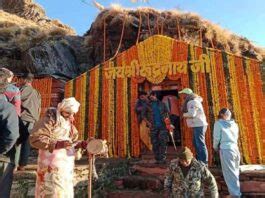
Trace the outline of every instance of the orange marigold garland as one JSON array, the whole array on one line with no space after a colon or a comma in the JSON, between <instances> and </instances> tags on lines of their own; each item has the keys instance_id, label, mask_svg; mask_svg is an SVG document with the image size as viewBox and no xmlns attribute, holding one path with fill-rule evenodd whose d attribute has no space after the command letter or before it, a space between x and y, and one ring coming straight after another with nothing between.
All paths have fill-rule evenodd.
<instances>
[{"instance_id":1,"label":"orange marigold garland","mask_svg":"<svg viewBox=\"0 0 265 198\"><path fill-rule=\"evenodd\" d=\"M94 115L95 115L94 111L95 111L94 107L95 103L95 78L96 72L95 74L95 69L94 69L90 71L90 77L89 82L90 80L89 86L90 86L89 103L89 110L88 114L89 122L89 128L88 137L94 137L95 135L95 119Z\"/></svg>"},{"instance_id":2,"label":"orange marigold garland","mask_svg":"<svg viewBox=\"0 0 265 198\"><path fill-rule=\"evenodd\" d=\"M117 145L118 151L117 149L118 155L119 156L124 156L124 135L126 131L123 130L125 129L124 122L124 102L123 98L124 90L124 78L118 78L116 84L117 89L116 90L116 103L117 105L116 110L117 108L116 115L116 131ZM117 56L116 61L117 66L122 66L122 58L123 54L122 53Z\"/></svg>"},{"instance_id":3,"label":"orange marigold garland","mask_svg":"<svg viewBox=\"0 0 265 198\"><path fill-rule=\"evenodd\" d=\"M219 51L215 51L215 55L216 73L216 78L218 91L219 97L219 103L220 108L227 107L228 107L227 95L225 83L224 66L223 67L222 53Z\"/></svg>"},{"instance_id":4,"label":"orange marigold garland","mask_svg":"<svg viewBox=\"0 0 265 198\"><path fill-rule=\"evenodd\" d=\"M243 135L247 143L247 147L248 153L250 160L251 163L257 163L257 157L256 159L257 154L257 150L255 138L252 134L254 133L249 129L254 129L254 126L252 120L253 120L251 115L252 107L250 103L249 96L249 91L248 89L246 75L244 71L243 59L240 57L236 56L235 58L235 62L236 72L237 73L236 78L238 87L240 91L239 94L241 107L249 107L247 108L242 108L241 110L242 116L242 120L244 127L245 130L242 134L241 130L243 129L240 130L240 134Z\"/></svg>"},{"instance_id":5,"label":"orange marigold garland","mask_svg":"<svg viewBox=\"0 0 265 198\"><path fill-rule=\"evenodd\" d=\"M140 78L134 77L136 78L131 78L131 90L130 88L131 96L130 105L131 109L130 113L131 121L131 155L134 157L138 157L140 154L140 135L139 126L137 121L137 117L135 112L134 109L138 96L138 85ZM134 46L127 51L128 55L127 54L128 60L126 60L130 62L133 60L138 60L138 54L136 46Z\"/></svg>"},{"instance_id":6,"label":"orange marigold garland","mask_svg":"<svg viewBox=\"0 0 265 198\"><path fill-rule=\"evenodd\" d=\"M260 63L259 62L255 60L251 60L251 64L254 71L254 73L256 76L255 80L255 84L256 90L260 90L255 92L256 93L257 105L259 113L259 118L258 118L260 122L260 129L265 129L265 116L264 109L265 111L264 93L262 90L262 83ZM263 133L260 131L259 130L260 136L260 142L261 156L260 163L264 163L265 159L265 133Z\"/></svg>"},{"instance_id":7,"label":"orange marigold garland","mask_svg":"<svg viewBox=\"0 0 265 198\"><path fill-rule=\"evenodd\" d=\"M240 134L240 138L242 147L242 151L244 156L247 163L250 163L249 154L248 155L247 145L247 141L245 131L246 130L242 119L242 108L240 102L238 90L239 92L239 89L238 84L236 80L236 73L235 64L235 60L233 55L228 54L227 56L228 58L228 62L230 78L231 86L231 93L233 101L233 105L235 116L238 122L239 127L241 132Z\"/></svg>"},{"instance_id":8,"label":"orange marigold garland","mask_svg":"<svg viewBox=\"0 0 265 198\"><path fill-rule=\"evenodd\" d=\"M82 77L80 76L75 79L75 94L74 96L79 103L80 103L80 107L82 108L81 98L82 94ZM81 117L82 111L81 112L79 108L79 111L76 113L75 118L75 126L76 126L79 133L79 139L81 135L82 136L80 133L82 133L81 129L82 127L81 128L82 122L82 115Z\"/></svg>"}]
</instances>

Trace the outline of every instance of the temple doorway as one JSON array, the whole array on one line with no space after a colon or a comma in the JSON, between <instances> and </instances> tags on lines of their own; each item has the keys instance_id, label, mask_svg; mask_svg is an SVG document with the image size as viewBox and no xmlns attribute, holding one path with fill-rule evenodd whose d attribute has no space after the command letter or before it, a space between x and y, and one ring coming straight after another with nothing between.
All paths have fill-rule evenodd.
<instances>
[{"instance_id":1,"label":"temple doorway","mask_svg":"<svg viewBox=\"0 0 265 198\"><path fill-rule=\"evenodd\" d=\"M180 81L180 80L174 81L166 79L162 83L158 84L153 84L147 81L143 82L144 83L139 84L139 91L144 91L148 93L153 90L156 94L158 99L164 103L165 103L170 113L170 119L175 128L174 130L173 137L177 147L182 145L181 136L181 122L180 118L181 106L180 98L179 97L178 92L181 86ZM151 143L149 135L147 137L146 134L149 134L149 129L144 126L140 125L140 133L142 144L143 149L141 150L145 151L146 149L150 150L151 148ZM169 136L168 146L173 146L172 138Z\"/></svg>"}]
</instances>

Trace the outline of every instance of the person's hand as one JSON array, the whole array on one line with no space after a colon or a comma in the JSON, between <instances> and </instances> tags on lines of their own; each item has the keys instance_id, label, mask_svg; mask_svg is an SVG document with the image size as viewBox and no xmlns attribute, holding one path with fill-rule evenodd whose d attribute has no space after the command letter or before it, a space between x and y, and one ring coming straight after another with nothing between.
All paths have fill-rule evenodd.
<instances>
[{"instance_id":1,"label":"person's hand","mask_svg":"<svg viewBox=\"0 0 265 198\"><path fill-rule=\"evenodd\" d=\"M170 132L170 131L174 131L175 128L174 125L170 124L168 125L166 125L167 130Z\"/></svg>"},{"instance_id":2,"label":"person's hand","mask_svg":"<svg viewBox=\"0 0 265 198\"><path fill-rule=\"evenodd\" d=\"M63 148L68 149L72 147L72 143L68 140L59 140L61 141L57 141L55 145L55 149L62 149Z\"/></svg>"},{"instance_id":3,"label":"person's hand","mask_svg":"<svg viewBox=\"0 0 265 198\"><path fill-rule=\"evenodd\" d=\"M171 123L170 119L169 118L165 118L164 121L166 125L170 125Z\"/></svg>"},{"instance_id":4,"label":"person's hand","mask_svg":"<svg viewBox=\"0 0 265 198\"><path fill-rule=\"evenodd\" d=\"M88 148L87 147L88 142L86 141L80 141L76 144L75 149L80 149L78 148L84 149Z\"/></svg>"},{"instance_id":5,"label":"person's hand","mask_svg":"<svg viewBox=\"0 0 265 198\"><path fill-rule=\"evenodd\" d=\"M148 121L146 121L146 126L149 128L151 128L151 123Z\"/></svg>"}]
</instances>

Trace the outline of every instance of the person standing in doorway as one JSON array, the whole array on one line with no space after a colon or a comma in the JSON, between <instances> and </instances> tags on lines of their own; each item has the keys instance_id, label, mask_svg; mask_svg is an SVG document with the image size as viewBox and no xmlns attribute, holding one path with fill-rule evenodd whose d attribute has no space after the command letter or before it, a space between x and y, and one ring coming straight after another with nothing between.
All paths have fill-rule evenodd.
<instances>
[{"instance_id":1,"label":"person standing in doorway","mask_svg":"<svg viewBox=\"0 0 265 198\"><path fill-rule=\"evenodd\" d=\"M195 94L194 94L192 90L188 88L185 88L179 92L179 94L184 95L184 99L185 99L182 109L183 116L186 120L187 124L187 126L193 130L193 143L195 147L196 153L196 158L206 164L208 164L208 153L205 141L205 136L207 128L208 122L207 124L206 118L202 104L203 99L199 96Z\"/></svg>"},{"instance_id":2,"label":"person standing in doorway","mask_svg":"<svg viewBox=\"0 0 265 198\"><path fill-rule=\"evenodd\" d=\"M41 96L39 92L35 89L32 86L32 82L34 78L34 74L28 73L23 76L23 84L21 88L20 87L21 95L21 99L22 103L21 108L21 119L25 128L27 134L31 134L30 133L36 121L40 120L39 119L41 108ZM28 164L28 159L30 152L30 146L28 138L25 138L21 143L21 147L19 165L18 170L24 170L26 165Z\"/></svg>"},{"instance_id":3,"label":"person standing in doorway","mask_svg":"<svg viewBox=\"0 0 265 198\"><path fill-rule=\"evenodd\" d=\"M140 91L139 94L139 96L135 106L135 112L137 115L137 119L140 129L140 138L142 142L143 142L145 146L148 150L152 150L152 146L150 138L150 130L147 126L147 123L144 117L144 113L148 107L148 104L149 102L147 93L143 91Z\"/></svg>"},{"instance_id":4,"label":"person standing in doorway","mask_svg":"<svg viewBox=\"0 0 265 198\"><path fill-rule=\"evenodd\" d=\"M219 111L218 117L219 119L215 122L214 126L214 130L213 147L215 151L219 151L222 169L223 175L228 188L229 194L233 197L241 197L240 186L239 176L240 154L239 149L237 144L239 133L239 129L237 124L231 117L231 112L228 108L224 108Z\"/></svg>"},{"instance_id":5,"label":"person standing in doorway","mask_svg":"<svg viewBox=\"0 0 265 198\"><path fill-rule=\"evenodd\" d=\"M169 114L168 110L166 106L163 102L159 101L157 97L155 92L152 91L149 96L150 100L149 106L146 110L144 116L147 121L147 124L150 129L150 134L151 138L152 148L155 158L157 164L162 164L166 163L166 154L168 138L168 131L167 127L165 123L165 119L168 118L169 120Z\"/></svg>"},{"instance_id":6,"label":"person standing in doorway","mask_svg":"<svg viewBox=\"0 0 265 198\"><path fill-rule=\"evenodd\" d=\"M180 120L180 108L179 101L175 95L171 94L163 97L162 102L165 103L169 111L170 116L170 120L174 127L174 139L178 146L179 145L180 147L181 141L181 137Z\"/></svg>"},{"instance_id":7,"label":"person standing in doorway","mask_svg":"<svg viewBox=\"0 0 265 198\"><path fill-rule=\"evenodd\" d=\"M143 115L148 104L148 96L146 92L142 91L140 93L139 91L139 96L135 106L135 112L137 115L137 119L139 125L144 119L144 115Z\"/></svg>"}]
</instances>

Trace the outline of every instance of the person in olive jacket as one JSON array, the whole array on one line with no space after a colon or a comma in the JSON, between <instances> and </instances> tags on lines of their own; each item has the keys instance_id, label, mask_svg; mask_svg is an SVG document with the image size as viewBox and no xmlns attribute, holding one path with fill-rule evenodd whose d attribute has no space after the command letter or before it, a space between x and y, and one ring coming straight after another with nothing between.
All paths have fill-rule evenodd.
<instances>
[{"instance_id":1,"label":"person in olive jacket","mask_svg":"<svg viewBox=\"0 0 265 198\"><path fill-rule=\"evenodd\" d=\"M41 96L39 92L35 89L33 88L32 84L34 77L34 75L30 73L26 73L23 77L23 85L20 89L21 93L21 120L25 130L23 134L27 134L29 135L34 125L39 119L40 114L41 110ZM28 136L21 141L21 147L19 165L18 170L24 170L28 163L28 159L30 154L30 146L28 138Z\"/></svg>"}]
</instances>

